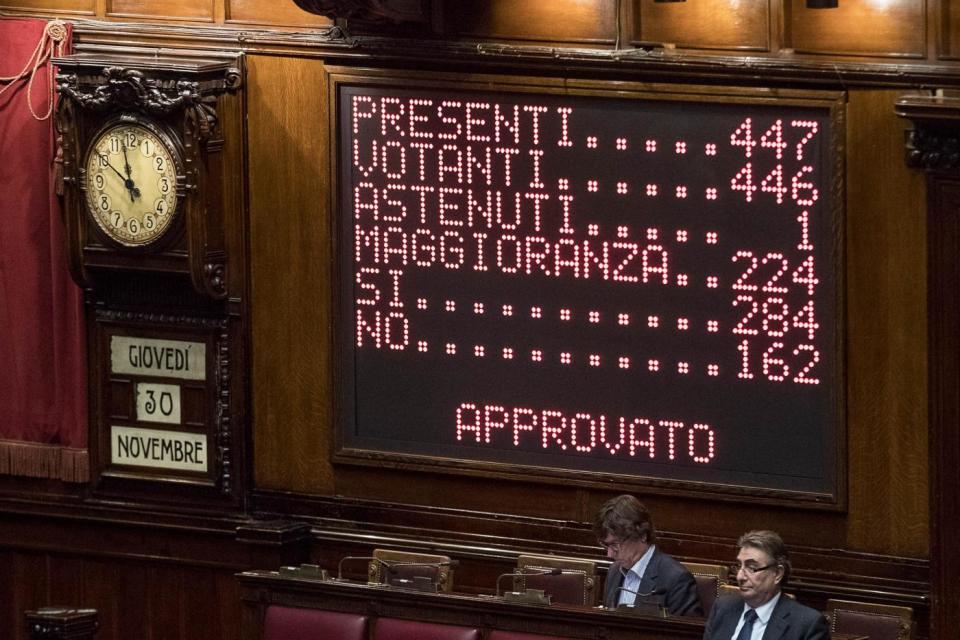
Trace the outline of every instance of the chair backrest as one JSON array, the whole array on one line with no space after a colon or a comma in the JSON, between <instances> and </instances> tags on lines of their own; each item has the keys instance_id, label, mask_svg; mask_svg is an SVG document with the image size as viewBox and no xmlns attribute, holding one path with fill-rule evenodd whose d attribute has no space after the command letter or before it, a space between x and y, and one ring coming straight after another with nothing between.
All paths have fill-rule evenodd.
<instances>
[{"instance_id":1,"label":"chair backrest","mask_svg":"<svg viewBox=\"0 0 960 640\"><path fill-rule=\"evenodd\" d=\"M728 567L724 565L719 565L682 562L695 579L700 602L705 616L708 616L716 599L720 597L723 586L727 584L729 571Z\"/></svg>"},{"instance_id":2,"label":"chair backrest","mask_svg":"<svg viewBox=\"0 0 960 640\"><path fill-rule=\"evenodd\" d=\"M367 635L367 617L357 614L334 612L317 609L300 608L272 605L267 608L264 621L262 640L365 640Z\"/></svg>"},{"instance_id":3,"label":"chair backrest","mask_svg":"<svg viewBox=\"0 0 960 640\"><path fill-rule=\"evenodd\" d=\"M909 640L912 635L912 626L913 612L910 607L876 604L834 599L829 599L827 603L827 613L832 633L859 634L869 636L870 640Z\"/></svg>"},{"instance_id":4,"label":"chair backrest","mask_svg":"<svg viewBox=\"0 0 960 640\"><path fill-rule=\"evenodd\" d=\"M372 583L391 584L423 577L427 577L436 584L438 591L447 592L452 591L453 575L450 557L445 555L418 553L384 549L375 549L372 554L374 559L368 564L368 581Z\"/></svg>"},{"instance_id":5,"label":"chair backrest","mask_svg":"<svg viewBox=\"0 0 960 640\"><path fill-rule=\"evenodd\" d=\"M598 595L596 573L596 563L591 560L558 556L519 555L517 563L518 574L514 579L514 588L518 590L531 589L539 589L551 596L553 602L560 603L592 606L596 604ZM557 569L562 571L556 576L545 573Z\"/></svg>"},{"instance_id":6,"label":"chair backrest","mask_svg":"<svg viewBox=\"0 0 960 640\"><path fill-rule=\"evenodd\" d=\"M480 630L475 628L390 618L380 618L374 624L372 640L481 640Z\"/></svg>"}]
</instances>

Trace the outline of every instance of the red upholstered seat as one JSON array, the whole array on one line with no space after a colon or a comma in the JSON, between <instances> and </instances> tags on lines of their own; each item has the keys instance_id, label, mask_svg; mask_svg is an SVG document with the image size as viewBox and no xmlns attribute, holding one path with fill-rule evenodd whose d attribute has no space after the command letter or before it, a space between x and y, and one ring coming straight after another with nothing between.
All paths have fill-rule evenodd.
<instances>
[{"instance_id":1,"label":"red upholstered seat","mask_svg":"<svg viewBox=\"0 0 960 640\"><path fill-rule=\"evenodd\" d=\"M267 608L264 623L263 640L366 640L367 617L355 614L333 612L316 609L304 609L272 605Z\"/></svg>"},{"instance_id":2,"label":"red upholstered seat","mask_svg":"<svg viewBox=\"0 0 960 640\"><path fill-rule=\"evenodd\" d=\"M489 640L564 640L558 637L522 633L518 632L503 631L493 630L489 636Z\"/></svg>"},{"instance_id":3,"label":"red upholstered seat","mask_svg":"<svg viewBox=\"0 0 960 640\"><path fill-rule=\"evenodd\" d=\"M466 627L387 618L379 618L374 625L373 640L480 640L481 635L479 629Z\"/></svg>"}]
</instances>

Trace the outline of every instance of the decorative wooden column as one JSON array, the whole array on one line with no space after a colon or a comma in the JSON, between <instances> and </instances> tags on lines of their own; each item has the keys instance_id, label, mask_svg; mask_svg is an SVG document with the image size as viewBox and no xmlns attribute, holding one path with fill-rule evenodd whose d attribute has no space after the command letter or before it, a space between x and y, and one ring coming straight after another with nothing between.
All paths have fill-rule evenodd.
<instances>
[{"instance_id":1,"label":"decorative wooden column","mask_svg":"<svg viewBox=\"0 0 960 640\"><path fill-rule=\"evenodd\" d=\"M913 126L906 143L906 161L908 166L924 171L927 177L928 325L930 512L931 640L947 640L955 637L960 624L960 548L955 539L960 522L960 99L928 96L905 97L896 103L895 113L910 120Z\"/></svg>"},{"instance_id":2,"label":"decorative wooden column","mask_svg":"<svg viewBox=\"0 0 960 640\"><path fill-rule=\"evenodd\" d=\"M48 607L33 611L26 611L27 628L30 640L93 640L98 625L97 618L97 611L93 609L76 609L61 607Z\"/></svg>"}]
</instances>

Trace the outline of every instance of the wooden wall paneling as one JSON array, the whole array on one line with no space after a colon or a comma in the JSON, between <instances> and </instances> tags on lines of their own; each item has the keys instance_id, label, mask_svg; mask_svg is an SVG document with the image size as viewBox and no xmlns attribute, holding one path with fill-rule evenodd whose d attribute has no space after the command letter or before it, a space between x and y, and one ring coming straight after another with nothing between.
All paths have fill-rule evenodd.
<instances>
[{"instance_id":1,"label":"wooden wall paneling","mask_svg":"<svg viewBox=\"0 0 960 640\"><path fill-rule=\"evenodd\" d=\"M205 22L214 22L215 14L215 0L194 1L190 0L107 0L106 16L111 18L132 19L148 19L181 20Z\"/></svg>"},{"instance_id":2,"label":"wooden wall paneling","mask_svg":"<svg viewBox=\"0 0 960 640\"><path fill-rule=\"evenodd\" d=\"M176 638L183 640L208 640L212 638L229 638L224 629L219 628L220 619L209 616L210 610L209 603L205 601L215 590L216 580L213 572L207 569L191 568L180 572L179 578L180 586L179 592L181 597L180 608L178 619L179 629ZM199 620L205 620L205 625L200 625L195 623Z\"/></svg>"},{"instance_id":3,"label":"wooden wall paneling","mask_svg":"<svg viewBox=\"0 0 960 640\"><path fill-rule=\"evenodd\" d=\"M543 2L539 0L464 0L457 2L445 2L445 14L450 35L472 38L541 41L557 43L607 45L615 44L617 33L617 3L610 0L556 0L552 2Z\"/></svg>"},{"instance_id":4,"label":"wooden wall paneling","mask_svg":"<svg viewBox=\"0 0 960 640\"><path fill-rule=\"evenodd\" d=\"M218 638L217 629L204 616L194 619L194 625L187 622L185 607L193 600L210 596L201 592L201 585L197 581L196 570L168 565L153 564L146 568L146 587L144 595L145 609L143 627L149 640L184 640L195 637L190 630L199 626L209 632L208 638ZM203 624L195 624L200 620L204 620Z\"/></svg>"},{"instance_id":5,"label":"wooden wall paneling","mask_svg":"<svg viewBox=\"0 0 960 640\"><path fill-rule=\"evenodd\" d=\"M237 625L223 624L228 621L218 611L219 607L210 607L210 601L221 602L214 597L223 593L218 590L218 582L223 578L233 579L228 573L215 571L205 568L195 568L181 573L184 598L182 603L180 616L182 627L179 637L184 640L209 640L216 638L236 639L240 633ZM232 613L231 619L237 619L238 606L232 603L227 607ZM205 620L205 625L198 625L197 620Z\"/></svg>"},{"instance_id":6,"label":"wooden wall paneling","mask_svg":"<svg viewBox=\"0 0 960 640\"><path fill-rule=\"evenodd\" d=\"M480 477L466 478L459 476L438 476L427 473L412 473L385 469L371 473L366 470L349 467L337 467L335 478L335 494L387 503L416 504L439 508L460 509L485 513L510 513L529 517L578 521L589 521L594 514L583 507L586 491L563 486L533 483L526 484Z\"/></svg>"},{"instance_id":7,"label":"wooden wall paneling","mask_svg":"<svg viewBox=\"0 0 960 640\"><path fill-rule=\"evenodd\" d=\"M80 596L83 592L83 559L63 554L48 554L46 558L46 573L49 577L45 606L60 606L84 608L80 601Z\"/></svg>"},{"instance_id":8,"label":"wooden wall paneling","mask_svg":"<svg viewBox=\"0 0 960 640\"><path fill-rule=\"evenodd\" d=\"M227 24L235 23L252 24L268 26L286 26L300 28L323 28L333 24L330 19L306 12L295 5L292 0L265 3L260 0L225 0L225 20Z\"/></svg>"},{"instance_id":9,"label":"wooden wall paneling","mask_svg":"<svg viewBox=\"0 0 960 640\"><path fill-rule=\"evenodd\" d=\"M204 594L205 599L211 599L219 604L203 614L203 618L218 626L221 634L215 638L237 640L240 636L241 618L239 610L241 599L241 590L233 572L216 572L214 577L212 590ZM212 640L212 636L202 636L200 640Z\"/></svg>"},{"instance_id":10,"label":"wooden wall paneling","mask_svg":"<svg viewBox=\"0 0 960 640\"><path fill-rule=\"evenodd\" d=\"M331 260L329 162L326 105L326 82L322 63L315 60L258 56L248 57L248 107L251 287L252 401L256 485L317 494L333 491L332 472L329 462L332 428Z\"/></svg>"},{"instance_id":11,"label":"wooden wall paneling","mask_svg":"<svg viewBox=\"0 0 960 640\"><path fill-rule=\"evenodd\" d=\"M17 612L14 601L16 583L13 574L15 551L0 548L0 628L13 629L17 623Z\"/></svg>"},{"instance_id":12,"label":"wooden wall paneling","mask_svg":"<svg viewBox=\"0 0 960 640\"><path fill-rule=\"evenodd\" d=\"M118 594L123 594L121 598L122 604L117 610L118 623L121 633L128 633L134 629L146 627L145 622L148 618L148 612L152 606L148 589L150 583L148 577L151 567L147 563L134 561L123 561L115 564L113 568L114 576L112 580L114 589L110 597L117 598ZM175 586L169 593L168 598L177 601L181 596ZM153 640L152 626L145 629L146 640Z\"/></svg>"},{"instance_id":13,"label":"wooden wall paneling","mask_svg":"<svg viewBox=\"0 0 960 640\"><path fill-rule=\"evenodd\" d=\"M942 58L944 50L944 38L942 37L945 32L945 23L946 25L944 7L949 0L925 0L926 44L926 59L933 63L937 63Z\"/></svg>"},{"instance_id":14,"label":"wooden wall paneling","mask_svg":"<svg viewBox=\"0 0 960 640\"><path fill-rule=\"evenodd\" d=\"M930 334L931 346L939 356L930 362L931 388L930 398L931 422L931 569L933 585L933 609L931 623L937 639L950 637L960 626L960 611L956 605L960 600L960 555L955 538L960 519L960 401L958 397L960 370L960 272L957 261L960 254L960 183L955 175L937 175L927 181L931 191L929 200L930 242ZM942 140L948 145L956 144L956 137Z\"/></svg>"},{"instance_id":15,"label":"wooden wall paneling","mask_svg":"<svg viewBox=\"0 0 960 640\"><path fill-rule=\"evenodd\" d=\"M115 562L94 559L84 558L82 570L83 582L83 588L80 597L84 607L96 609L98 613L99 630L98 640L109 640L122 638L123 627L121 625L120 610L123 605L125 594L119 591L117 580L118 567Z\"/></svg>"},{"instance_id":16,"label":"wooden wall paneling","mask_svg":"<svg viewBox=\"0 0 960 640\"><path fill-rule=\"evenodd\" d=\"M0 11L6 10L17 11L42 11L54 14L74 14L80 16L88 16L95 15L97 0L3 0L0 4Z\"/></svg>"},{"instance_id":17,"label":"wooden wall paneling","mask_svg":"<svg viewBox=\"0 0 960 640\"><path fill-rule=\"evenodd\" d=\"M960 5L957 0L929 0L933 6L939 9L936 13L937 37L937 49L938 59L945 60L955 60L960 57Z\"/></svg>"},{"instance_id":18,"label":"wooden wall paneling","mask_svg":"<svg viewBox=\"0 0 960 640\"><path fill-rule=\"evenodd\" d=\"M169 522L169 515L142 514L132 509L114 511L110 517L43 517L0 511L0 630L23 629L23 612L50 606L68 606L97 609L102 628L97 640L184 640L235 639L239 632L239 588L233 577L236 571L262 567L272 568L305 561L309 530L304 524L220 519ZM16 640L26 640L22 631L17 632ZM48 513L57 508L47 505Z\"/></svg>"},{"instance_id":19,"label":"wooden wall paneling","mask_svg":"<svg viewBox=\"0 0 960 640\"><path fill-rule=\"evenodd\" d=\"M31 553L29 554L18 554L13 557L12 581L17 586L12 600L18 633L25 633L24 616L25 611L39 608L47 604L49 577L46 571L46 559L45 554Z\"/></svg>"},{"instance_id":20,"label":"wooden wall paneling","mask_svg":"<svg viewBox=\"0 0 960 640\"><path fill-rule=\"evenodd\" d=\"M325 28L333 24L330 19L300 10L291 0L266 3L255 0L205 0L200 3L188 0L1 0L0 11L7 10L14 12L43 12L54 16L67 17L72 14L78 16L94 16L128 21L149 20L203 22L238 26L249 25L301 30L315 28Z\"/></svg>"},{"instance_id":21,"label":"wooden wall paneling","mask_svg":"<svg viewBox=\"0 0 960 640\"><path fill-rule=\"evenodd\" d=\"M225 582L234 582L232 571L180 566L163 562L99 561L85 560L83 568L86 587L79 597L98 610L101 629L97 640L119 640L135 637L141 640L208 640L212 638L228 640L239 635L239 596L236 588L224 588Z\"/></svg>"},{"instance_id":22,"label":"wooden wall paneling","mask_svg":"<svg viewBox=\"0 0 960 640\"><path fill-rule=\"evenodd\" d=\"M766 0L719 0L715 2L697 2L693 0L682 2L657 2L653 0L632 0L629 4L631 10L632 40L636 45L668 43L682 48L697 49L724 49L755 52L771 51L770 26L774 18L772 11L775 4Z\"/></svg>"},{"instance_id":23,"label":"wooden wall paneling","mask_svg":"<svg viewBox=\"0 0 960 640\"><path fill-rule=\"evenodd\" d=\"M783 0L786 4L784 45L793 48L795 52L837 56L853 55L904 58L923 58L927 53L926 0L840 0L837 9L808 9L804 0Z\"/></svg>"},{"instance_id":24,"label":"wooden wall paneling","mask_svg":"<svg viewBox=\"0 0 960 640\"><path fill-rule=\"evenodd\" d=\"M926 294L924 188L923 178L906 167L897 153L903 146L905 123L894 114L892 107L900 91L850 91L848 118L848 279L847 283L848 325L848 424L850 476L848 534L843 547L922 557L928 555L927 456ZM880 482L878 469L886 469Z\"/></svg>"}]
</instances>

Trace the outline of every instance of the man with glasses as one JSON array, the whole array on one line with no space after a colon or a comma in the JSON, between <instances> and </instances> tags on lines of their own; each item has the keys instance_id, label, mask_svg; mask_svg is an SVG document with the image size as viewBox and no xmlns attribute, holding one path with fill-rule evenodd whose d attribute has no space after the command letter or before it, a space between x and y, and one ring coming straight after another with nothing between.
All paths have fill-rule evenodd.
<instances>
[{"instance_id":1,"label":"man with glasses","mask_svg":"<svg viewBox=\"0 0 960 640\"><path fill-rule=\"evenodd\" d=\"M741 536L738 542L738 563L735 567L741 598L724 598L717 601L712 608L703 636L704 640L829 640L828 626L822 614L783 595L780 589L787 583L791 568L787 550L779 535L771 531L751 531Z\"/></svg>"},{"instance_id":2,"label":"man with glasses","mask_svg":"<svg viewBox=\"0 0 960 640\"><path fill-rule=\"evenodd\" d=\"M605 588L604 607L615 608L619 605L634 605L637 600L661 602L670 614L684 616L703 616L694 578L684 566L657 548L655 544L656 533L649 512L636 498L630 495L621 495L606 502L595 517L594 530L601 545L606 549L607 555L613 562L607 574Z\"/></svg>"}]
</instances>

